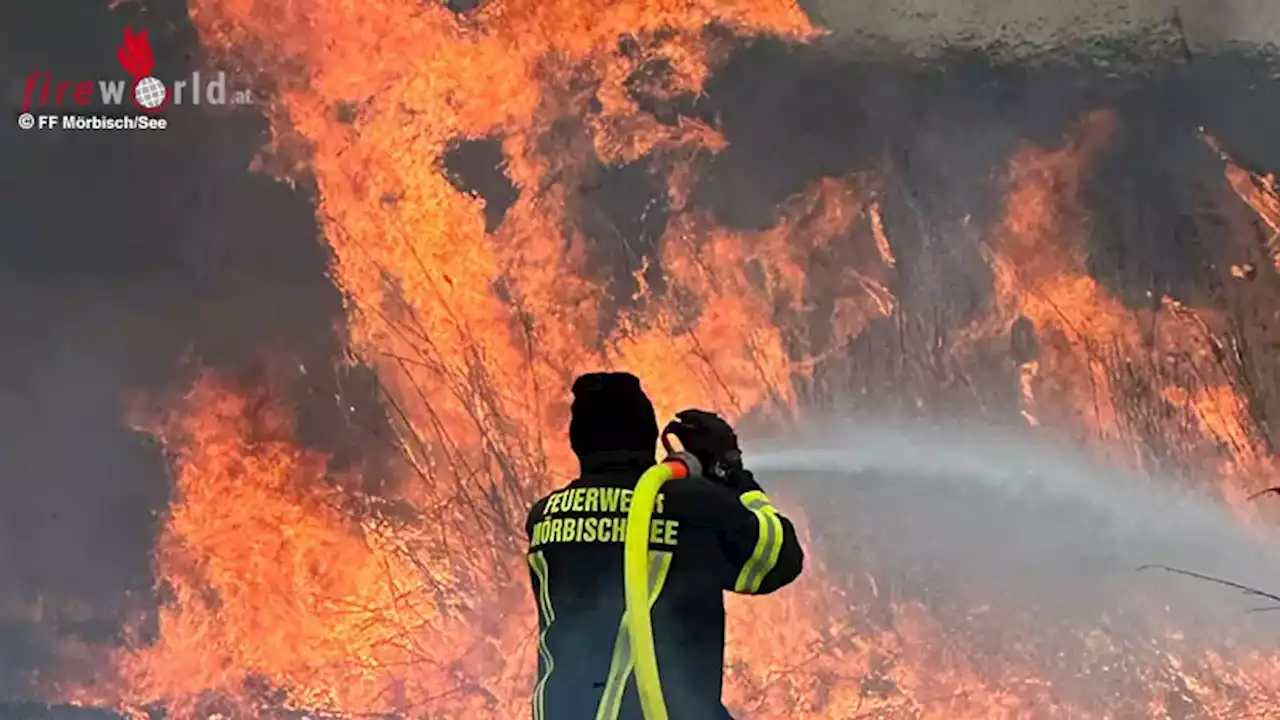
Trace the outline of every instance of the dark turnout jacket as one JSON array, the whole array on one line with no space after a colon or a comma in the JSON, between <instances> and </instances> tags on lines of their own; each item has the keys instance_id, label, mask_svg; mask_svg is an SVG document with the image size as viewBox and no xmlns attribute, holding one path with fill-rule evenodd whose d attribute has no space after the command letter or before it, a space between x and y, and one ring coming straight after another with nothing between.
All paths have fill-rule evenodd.
<instances>
[{"instance_id":1,"label":"dark turnout jacket","mask_svg":"<svg viewBox=\"0 0 1280 720\"><path fill-rule=\"evenodd\" d=\"M539 615L538 672L533 697L533 720L640 720L642 716L632 670L630 637L623 620L625 614L623 552L627 513L637 479L654 462L651 454L615 453L584 457L582 477L535 503L525 524L530 540L528 562ZM801 571L804 557L791 522L780 514L748 473L737 491L700 477L666 483L656 505L650 532L650 579L653 629L664 697L672 720L706 720L731 718L721 702L725 629L724 591L766 595L793 581Z\"/></svg>"}]
</instances>

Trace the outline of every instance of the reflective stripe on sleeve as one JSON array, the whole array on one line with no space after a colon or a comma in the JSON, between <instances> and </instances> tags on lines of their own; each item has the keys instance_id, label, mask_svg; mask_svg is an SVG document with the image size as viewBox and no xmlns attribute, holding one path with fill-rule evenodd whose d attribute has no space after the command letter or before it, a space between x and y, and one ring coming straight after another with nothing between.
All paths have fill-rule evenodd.
<instances>
[{"instance_id":1,"label":"reflective stripe on sleeve","mask_svg":"<svg viewBox=\"0 0 1280 720\"><path fill-rule=\"evenodd\" d=\"M758 593L765 578L777 563L784 540L784 528L775 508L767 496L761 491L752 491L741 494L739 501L755 515L758 525L757 541L751 557L746 561L741 569L734 587L735 592L749 594Z\"/></svg>"}]
</instances>

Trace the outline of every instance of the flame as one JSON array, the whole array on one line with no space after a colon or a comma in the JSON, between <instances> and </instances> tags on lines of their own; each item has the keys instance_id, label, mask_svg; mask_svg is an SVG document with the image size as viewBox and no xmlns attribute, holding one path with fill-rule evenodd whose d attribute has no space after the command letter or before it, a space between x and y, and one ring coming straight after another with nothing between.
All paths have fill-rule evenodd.
<instances>
[{"instance_id":1,"label":"flame","mask_svg":"<svg viewBox=\"0 0 1280 720\"><path fill-rule=\"evenodd\" d=\"M785 202L772 229L732 232L689 204L695 161L726 146L715 125L684 118L666 125L642 110L623 87L639 70L657 61L669 67L664 94L698 93L724 48L707 26L804 43L818 34L790 0L634 0L592 5L575 0L507 0L461 16L434 2L195 0L191 15L213 49L243 55L280 81L268 108L276 135L268 153L277 167L313 172L322 198L317 213L334 256L332 274L347 296L347 339L354 355L376 371L389 400L404 480L396 497L367 497L330 470L326 457L299 446L287 407L267 388L207 375L147 425L171 457L176 492L155 557L161 603L155 640L137 639L113 658L115 678L61 693L138 711L163 703L173 717L206 717L211 711L273 718L287 709L464 718L524 716L533 663L521 520L529 501L576 470L564 439L568 413L564 390L574 374L604 365L643 376L662 417L690 404L782 422L799 414L801 387L874 321L898 314L896 258L873 175L823 179ZM1145 309L1129 309L1088 273L1082 243L1090 220L1077 195L1093 160L1109 144L1117 118L1100 110L1083 118L1058 147L1023 147L1009 162L1004 210L985 236L995 290L983 316L948 340L946 352L975 363L1020 320L1032 326L1039 350L1018 367L1021 410L1029 422L1086 440L1121 463L1142 465L1134 450L1144 411L1159 407L1189 466L1222 480L1223 495L1236 499L1274 476L1273 459L1223 357L1224 317L1161 297ZM1142 707L1110 705L1107 714L1070 704L1029 650L1008 651L1001 665L923 606L881 593L874 573L851 579L845 566L814 552L806 576L784 594L731 607L727 699L736 711L760 718L904 717L942 719L1161 716L1168 701L1151 688L1134 689ZM635 292L620 298L601 277L582 218L595 160L616 166L645 158L666 182L669 217L653 257L664 287L652 287L648 265L631 269ZM1215 718L1240 709L1235 692L1273 698L1280 687L1280 657L1188 658L1160 648L1165 669ZM519 198L487 233L482 199L461 194L438 168L458 139L499 138ZM1276 185L1228 166L1230 185L1276 230ZM1084 640L1099 665L1120 653L1102 633ZM121 64L146 43L127 33Z\"/></svg>"},{"instance_id":2,"label":"flame","mask_svg":"<svg viewBox=\"0 0 1280 720\"><path fill-rule=\"evenodd\" d=\"M1280 273L1280 188L1274 175L1260 175L1243 169L1228 160L1226 168L1226 177L1232 188L1244 202L1254 210L1266 229L1266 234L1263 244L1275 269Z\"/></svg>"},{"instance_id":3,"label":"flame","mask_svg":"<svg viewBox=\"0 0 1280 720\"><path fill-rule=\"evenodd\" d=\"M204 374L183 399L139 425L163 441L176 470L174 496L155 554L162 581L157 642L145 642L137 629L134 649L119 656L112 683L67 691L81 701L107 703L145 715L145 708L162 701L173 717L205 717L213 711L250 715L279 708L282 687L287 705L308 708L360 708L388 710L403 706L433 707L454 717L517 713L517 684L502 688L525 671L503 663L501 647L519 644L514 632L528 630L521 622L496 627L456 592L461 568L447 564L436 528L420 526L417 515L393 519L353 500L328 469L328 458L297 446L290 412L264 388ZM487 687L430 704L438 688L455 686L459 677L487 677ZM511 604L522 589L509 586L489 591L492 601ZM496 691L505 699L495 706L490 700ZM437 593L456 594L438 603Z\"/></svg>"},{"instance_id":4,"label":"flame","mask_svg":"<svg viewBox=\"0 0 1280 720\"><path fill-rule=\"evenodd\" d=\"M987 247L996 285L991 315L966 331L961 344L1003 335L1017 318L1027 318L1034 326L1040 346L1038 359L1024 365L1022 380L1024 412L1036 425L1043 422L1062 428L1079 427L1083 436L1108 448L1115 460L1141 466L1141 461L1126 454L1134 447L1147 407L1161 406L1178 417L1183 429L1196 432L1186 443L1196 447L1185 464L1233 483L1256 477L1248 486L1226 485L1221 489L1230 500L1239 500L1274 477L1271 455L1222 356L1223 318L1208 310L1192 310L1170 297L1157 298L1154 309L1129 309L1088 273L1081 243L1088 230L1087 213L1076 198L1090 158L1103 149L1114 129L1115 115L1103 110L1087 116L1063 147L1047 150L1028 148L1012 160L1003 218ZM1155 388L1121 387L1124 365L1155 382ZM1217 450L1229 447L1225 460Z\"/></svg>"},{"instance_id":5,"label":"flame","mask_svg":"<svg viewBox=\"0 0 1280 720\"><path fill-rule=\"evenodd\" d=\"M126 26L122 44L117 47L117 57L123 69L135 78L144 78L150 76L154 67L154 57L147 35L148 31L144 29L135 34L131 26Z\"/></svg>"}]
</instances>

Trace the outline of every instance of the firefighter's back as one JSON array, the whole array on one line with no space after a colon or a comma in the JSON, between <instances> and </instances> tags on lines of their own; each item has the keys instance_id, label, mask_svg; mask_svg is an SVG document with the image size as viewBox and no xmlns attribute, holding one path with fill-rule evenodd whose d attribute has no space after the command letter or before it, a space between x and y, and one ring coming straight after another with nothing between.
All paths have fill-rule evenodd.
<instances>
[{"instance_id":1,"label":"firefighter's back","mask_svg":"<svg viewBox=\"0 0 1280 720\"><path fill-rule=\"evenodd\" d=\"M624 621L623 542L633 486L652 458L630 456L585 469L583 477L536 503L529 516L529 561L540 617L538 685L534 697L534 720L639 720L641 716L633 673L630 636ZM669 483L658 498L650 531L650 581L654 637L664 694L671 717L681 720L718 720L729 717L721 703L724 639L724 592L727 577L735 572L727 563L718 539L720 530L714 510L725 491L699 478Z\"/></svg>"}]
</instances>

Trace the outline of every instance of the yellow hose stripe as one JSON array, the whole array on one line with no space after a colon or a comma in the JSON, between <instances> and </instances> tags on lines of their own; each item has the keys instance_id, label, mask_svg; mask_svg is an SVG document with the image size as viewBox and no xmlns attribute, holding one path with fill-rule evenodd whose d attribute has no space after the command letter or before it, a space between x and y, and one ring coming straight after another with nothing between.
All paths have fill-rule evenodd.
<instances>
[{"instance_id":1,"label":"yellow hose stripe","mask_svg":"<svg viewBox=\"0 0 1280 720\"><path fill-rule=\"evenodd\" d=\"M619 713L623 693L621 688L625 687L624 671L630 673L631 647L625 611L616 635L609 672L604 689L597 707L596 720L616 720Z\"/></svg>"},{"instance_id":2,"label":"yellow hose stripe","mask_svg":"<svg viewBox=\"0 0 1280 720\"><path fill-rule=\"evenodd\" d=\"M784 539L784 529L770 500L762 491L751 491L741 495L739 499L756 517L758 525L757 541L752 556L743 564L735 584L735 591L741 593L758 593L766 576L776 565Z\"/></svg>"},{"instance_id":3,"label":"yellow hose stripe","mask_svg":"<svg viewBox=\"0 0 1280 720\"><path fill-rule=\"evenodd\" d=\"M626 686L631 676L634 665L629 628L625 611L617 633L606 686L597 709L596 720L616 720L620 712ZM649 592L649 607L651 610L664 588L672 560L672 552L650 551L648 580Z\"/></svg>"},{"instance_id":4,"label":"yellow hose stripe","mask_svg":"<svg viewBox=\"0 0 1280 720\"><path fill-rule=\"evenodd\" d=\"M549 590L549 570L544 553L540 551L528 555L528 562L537 580L539 611L542 628L538 640L538 648L543 661L543 669L536 685L533 700L533 720L544 720L546 716L545 703L546 686L554 668L554 662L547 641L548 635L554 619L554 611Z\"/></svg>"}]
</instances>

